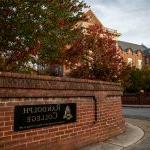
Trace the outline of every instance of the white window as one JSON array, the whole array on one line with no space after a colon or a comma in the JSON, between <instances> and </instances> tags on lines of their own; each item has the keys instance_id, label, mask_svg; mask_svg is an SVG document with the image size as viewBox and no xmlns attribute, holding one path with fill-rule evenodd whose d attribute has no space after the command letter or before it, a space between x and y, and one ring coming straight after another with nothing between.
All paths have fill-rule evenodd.
<instances>
[{"instance_id":1,"label":"white window","mask_svg":"<svg viewBox=\"0 0 150 150\"><path fill-rule=\"evenodd\" d=\"M138 60L138 69L141 69L142 67L142 60Z\"/></svg>"},{"instance_id":2,"label":"white window","mask_svg":"<svg viewBox=\"0 0 150 150\"><path fill-rule=\"evenodd\" d=\"M132 58L128 58L128 63L127 61L128 65L132 65Z\"/></svg>"}]
</instances>

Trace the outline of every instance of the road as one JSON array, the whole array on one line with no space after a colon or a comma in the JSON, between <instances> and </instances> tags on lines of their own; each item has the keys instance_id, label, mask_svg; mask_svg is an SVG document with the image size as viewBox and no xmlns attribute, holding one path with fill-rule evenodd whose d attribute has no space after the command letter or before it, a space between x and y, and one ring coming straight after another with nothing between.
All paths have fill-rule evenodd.
<instances>
[{"instance_id":1,"label":"road","mask_svg":"<svg viewBox=\"0 0 150 150\"><path fill-rule=\"evenodd\" d=\"M139 127L144 130L144 137L139 141L135 144L127 148L126 150L150 150L150 107L148 108L131 107L123 107L123 113L126 118L127 116L126 121L134 125Z\"/></svg>"},{"instance_id":2,"label":"road","mask_svg":"<svg viewBox=\"0 0 150 150\"><path fill-rule=\"evenodd\" d=\"M127 118L126 121L134 125L139 127L144 130L144 137L139 141L135 144L125 149L126 150L150 150L150 121L146 120L135 119Z\"/></svg>"},{"instance_id":3,"label":"road","mask_svg":"<svg viewBox=\"0 0 150 150\"><path fill-rule=\"evenodd\" d=\"M123 107L123 115L124 113L125 117L139 119L150 120L150 106L149 108L145 108L133 107Z\"/></svg>"}]
</instances>

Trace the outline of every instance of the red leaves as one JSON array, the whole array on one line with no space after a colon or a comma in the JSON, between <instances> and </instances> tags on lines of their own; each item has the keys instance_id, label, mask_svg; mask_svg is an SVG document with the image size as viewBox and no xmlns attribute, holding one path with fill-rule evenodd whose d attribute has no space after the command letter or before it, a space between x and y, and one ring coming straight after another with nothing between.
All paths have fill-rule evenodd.
<instances>
[{"instance_id":1,"label":"red leaves","mask_svg":"<svg viewBox=\"0 0 150 150\"><path fill-rule=\"evenodd\" d=\"M118 80L122 70L123 65L122 67L123 60L121 56L120 58L119 50L118 50L116 45L117 45L115 40L113 34L108 31L103 27L98 25L93 25L88 28L84 37L82 40L83 44L82 43L83 48L82 46L83 53L82 51L83 58L80 63L82 65L81 66L76 68L71 74L71 75L75 77L79 77L80 74L81 76L81 78L87 78L104 80L109 81L114 81ZM76 43L80 42L82 41L76 41ZM76 44L79 45L81 44ZM85 76L84 74L85 72Z\"/></svg>"},{"instance_id":2,"label":"red leaves","mask_svg":"<svg viewBox=\"0 0 150 150\"><path fill-rule=\"evenodd\" d=\"M32 51L30 53L34 56L38 55L37 54L37 49L33 48L29 50Z\"/></svg>"},{"instance_id":3,"label":"red leaves","mask_svg":"<svg viewBox=\"0 0 150 150\"><path fill-rule=\"evenodd\" d=\"M41 48L41 44L39 43L34 47L29 49L28 53L34 55L32 56L36 56L37 55L40 48Z\"/></svg>"},{"instance_id":4,"label":"red leaves","mask_svg":"<svg viewBox=\"0 0 150 150\"><path fill-rule=\"evenodd\" d=\"M41 46L39 43L34 47L29 48L24 51L17 50L13 52L15 53L12 53L7 63L8 64L10 65L15 63L18 62L22 62L26 61L29 57L31 55L36 56L37 55L39 50L41 47Z\"/></svg>"},{"instance_id":5,"label":"red leaves","mask_svg":"<svg viewBox=\"0 0 150 150\"><path fill-rule=\"evenodd\" d=\"M7 8L2 8L2 10L1 10L3 14L4 16L4 14L8 16L9 15L13 13L14 12L13 9Z\"/></svg>"},{"instance_id":6,"label":"red leaves","mask_svg":"<svg viewBox=\"0 0 150 150\"><path fill-rule=\"evenodd\" d=\"M76 39L67 51L66 50L66 55L70 55L70 57L79 56L82 54L84 46L83 47L83 43L81 39L77 39L77 41Z\"/></svg>"},{"instance_id":7,"label":"red leaves","mask_svg":"<svg viewBox=\"0 0 150 150\"><path fill-rule=\"evenodd\" d=\"M82 52L83 50L83 44L81 39L77 39L76 41L75 39L75 43L74 41L73 47L77 47L75 49L75 51Z\"/></svg>"},{"instance_id":8,"label":"red leaves","mask_svg":"<svg viewBox=\"0 0 150 150\"><path fill-rule=\"evenodd\" d=\"M14 3L8 0L4 1L6 2L2 2L1 7L2 16L1 20L2 22L0 26L2 29L1 52L5 54L7 59L6 63L13 63L13 66L11 68L11 64L9 69L6 68L6 71L10 71L15 70L14 68L22 70L28 62L32 61L32 62L36 62L44 64L56 62L62 63L65 61L73 59L73 63L81 51L82 53L82 46L79 42L75 42L74 44L76 48L72 48L70 53L74 55L70 56L68 54L68 58L64 57L66 55L61 55L66 51L65 46L70 44L71 45L74 40L78 38L83 34L82 29L78 28L78 30L75 26L79 21L83 21L82 14L82 10L87 6L81 1L76 0L70 1L61 1L51 0L41 1L37 0L31 1L15 1ZM42 46L40 49L36 44L41 41ZM34 61L34 58L39 58L37 59ZM39 57L33 57L37 55Z\"/></svg>"},{"instance_id":9,"label":"red leaves","mask_svg":"<svg viewBox=\"0 0 150 150\"><path fill-rule=\"evenodd\" d=\"M60 19L59 22L60 29L61 27L62 29L65 25L65 20L64 19Z\"/></svg>"}]
</instances>

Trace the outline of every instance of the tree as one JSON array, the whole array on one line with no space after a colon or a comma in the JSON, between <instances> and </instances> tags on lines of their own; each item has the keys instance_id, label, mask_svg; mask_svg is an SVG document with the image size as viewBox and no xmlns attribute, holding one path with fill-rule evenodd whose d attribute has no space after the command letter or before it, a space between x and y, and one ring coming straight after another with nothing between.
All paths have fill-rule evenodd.
<instances>
[{"instance_id":1,"label":"tree","mask_svg":"<svg viewBox=\"0 0 150 150\"><path fill-rule=\"evenodd\" d=\"M84 49L82 53L82 56L79 63L78 63L76 67L72 66L72 71L69 76L84 78L94 79L98 79L106 81L115 81L119 80L121 75L124 68L123 58L120 55L118 47L117 49L117 44L113 34L111 33L102 26L100 25L92 25L87 28L83 40L82 39Z\"/></svg>"},{"instance_id":2,"label":"tree","mask_svg":"<svg viewBox=\"0 0 150 150\"><path fill-rule=\"evenodd\" d=\"M148 66L144 66L146 67L143 67L141 71L142 71L142 80L141 78L142 84L141 82L142 86L142 89L146 92L150 92L150 67Z\"/></svg>"},{"instance_id":3,"label":"tree","mask_svg":"<svg viewBox=\"0 0 150 150\"><path fill-rule=\"evenodd\" d=\"M144 67L140 70L135 68L132 68L126 79L127 80L124 80L123 84L124 92L131 93L137 93L141 91L142 90L144 90L146 92L150 92L150 68L148 67Z\"/></svg>"},{"instance_id":4,"label":"tree","mask_svg":"<svg viewBox=\"0 0 150 150\"><path fill-rule=\"evenodd\" d=\"M142 84L141 76L142 78L142 75L141 70L134 68L132 68L130 73L129 74L129 75L126 81L125 80L123 87L124 85L124 91L127 92L131 93L138 92L142 89L141 82Z\"/></svg>"},{"instance_id":5,"label":"tree","mask_svg":"<svg viewBox=\"0 0 150 150\"><path fill-rule=\"evenodd\" d=\"M76 23L84 19L82 13L83 15L82 9L87 7L83 1L75 0L36 0L32 1L26 0L0 0L0 10L1 14L0 21L1 30L0 31L0 46L1 44L0 52L5 58L4 64L5 71L16 71L18 72L22 70L27 71L33 69L30 64L39 64L41 65L57 63L62 63L68 59L64 57L65 53L66 45L70 45L71 43L75 43L75 41L82 37L82 28L76 28Z\"/></svg>"}]
</instances>

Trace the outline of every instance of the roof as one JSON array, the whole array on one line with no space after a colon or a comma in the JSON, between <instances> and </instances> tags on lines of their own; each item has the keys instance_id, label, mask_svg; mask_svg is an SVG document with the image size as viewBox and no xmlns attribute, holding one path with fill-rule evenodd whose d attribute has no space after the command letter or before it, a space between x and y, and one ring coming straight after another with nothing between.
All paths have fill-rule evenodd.
<instances>
[{"instance_id":1,"label":"roof","mask_svg":"<svg viewBox=\"0 0 150 150\"><path fill-rule=\"evenodd\" d=\"M98 24L103 26L103 25L100 21L95 15L91 9L89 10L85 13L85 16L90 17L87 19L92 19L89 21L95 24Z\"/></svg>"},{"instance_id":2,"label":"roof","mask_svg":"<svg viewBox=\"0 0 150 150\"><path fill-rule=\"evenodd\" d=\"M140 45L132 43L122 41L118 41L119 46L124 50L126 50L130 48L131 49L133 50L131 51L135 51L139 50L143 51L149 48L145 47L147 46L141 45Z\"/></svg>"},{"instance_id":3,"label":"roof","mask_svg":"<svg viewBox=\"0 0 150 150\"><path fill-rule=\"evenodd\" d=\"M109 28L105 27L102 23L96 16L92 10L91 9L89 10L85 13L86 18L87 16L88 18L88 22L93 23L91 24L96 24L101 25L105 28L111 33L112 33L116 36L120 36L121 34L117 32L119 31Z\"/></svg>"},{"instance_id":4,"label":"roof","mask_svg":"<svg viewBox=\"0 0 150 150\"><path fill-rule=\"evenodd\" d=\"M147 49L143 51L144 53L144 55L150 55L150 48L148 49Z\"/></svg>"}]
</instances>

